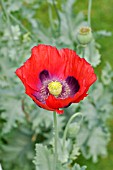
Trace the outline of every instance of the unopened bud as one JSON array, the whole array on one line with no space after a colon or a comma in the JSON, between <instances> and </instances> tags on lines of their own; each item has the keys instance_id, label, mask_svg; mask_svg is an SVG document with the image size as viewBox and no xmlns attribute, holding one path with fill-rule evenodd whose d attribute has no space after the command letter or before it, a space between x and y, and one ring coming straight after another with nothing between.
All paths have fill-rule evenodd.
<instances>
[{"instance_id":1,"label":"unopened bud","mask_svg":"<svg viewBox=\"0 0 113 170\"><path fill-rule=\"evenodd\" d=\"M73 138L75 138L77 134L80 129L80 125L77 123L71 123L68 130L68 137Z\"/></svg>"},{"instance_id":2,"label":"unopened bud","mask_svg":"<svg viewBox=\"0 0 113 170\"><path fill-rule=\"evenodd\" d=\"M81 27L77 35L77 38L80 44L84 46L91 42L92 38L92 32L90 27Z\"/></svg>"}]
</instances>

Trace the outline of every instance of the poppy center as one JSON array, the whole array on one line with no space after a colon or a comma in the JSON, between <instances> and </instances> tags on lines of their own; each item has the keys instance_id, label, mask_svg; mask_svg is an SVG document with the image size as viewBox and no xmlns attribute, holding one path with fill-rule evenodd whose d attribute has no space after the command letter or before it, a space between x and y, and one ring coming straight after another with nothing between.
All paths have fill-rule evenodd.
<instances>
[{"instance_id":1,"label":"poppy center","mask_svg":"<svg viewBox=\"0 0 113 170\"><path fill-rule=\"evenodd\" d=\"M62 84L60 82L56 81L53 81L49 83L48 86L49 93L57 97L61 94L62 90Z\"/></svg>"}]
</instances>

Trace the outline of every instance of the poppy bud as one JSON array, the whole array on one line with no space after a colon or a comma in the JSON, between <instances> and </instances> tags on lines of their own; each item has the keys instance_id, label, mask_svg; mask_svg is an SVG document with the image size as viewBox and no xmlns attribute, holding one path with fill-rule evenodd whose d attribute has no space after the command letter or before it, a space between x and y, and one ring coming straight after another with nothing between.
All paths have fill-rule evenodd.
<instances>
[{"instance_id":1,"label":"poppy bud","mask_svg":"<svg viewBox=\"0 0 113 170\"><path fill-rule=\"evenodd\" d=\"M92 37L92 32L90 27L81 27L77 35L77 38L80 44L83 46L87 45L90 41L91 43Z\"/></svg>"},{"instance_id":2,"label":"poppy bud","mask_svg":"<svg viewBox=\"0 0 113 170\"><path fill-rule=\"evenodd\" d=\"M71 138L75 138L77 134L80 129L80 125L77 123L71 123L68 130L68 136Z\"/></svg>"}]
</instances>

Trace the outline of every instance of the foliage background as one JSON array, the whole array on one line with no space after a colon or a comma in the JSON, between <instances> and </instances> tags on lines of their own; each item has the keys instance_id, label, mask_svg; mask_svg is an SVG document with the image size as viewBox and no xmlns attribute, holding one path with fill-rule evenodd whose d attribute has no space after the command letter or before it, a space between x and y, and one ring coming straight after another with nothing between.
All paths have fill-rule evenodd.
<instances>
[{"instance_id":1,"label":"foliage background","mask_svg":"<svg viewBox=\"0 0 113 170\"><path fill-rule=\"evenodd\" d=\"M51 0L45 1L34 1L26 0L20 1L11 0L7 1L1 1L1 8L0 19L1 23L0 30L0 34L1 38L0 43L1 48L0 69L2 74L0 76L0 96L1 94L0 103L0 127L1 131L0 138L0 159L5 170L18 170L24 167L24 170L34 169L34 165L31 162L34 156L34 144L42 142L46 143L51 140L53 134L52 129L52 118L50 114L46 114L43 110L37 108L29 98L25 96L23 87L18 79L14 74L15 69L21 65L29 56L31 47L40 42L53 44L54 43L59 47L66 46L71 48L75 48L74 42L70 40L67 31L63 38L62 33L60 37L63 41L59 44L58 24L57 14ZM98 126L100 130L100 134L94 134L97 136L93 136L90 128L86 129L85 134L87 131L92 140L89 140L91 150L93 145L92 141L95 137L95 142L97 141L99 146L102 145L102 149L98 153L98 146L92 153L88 150L90 161L86 161L84 149L87 149L88 142L82 145L82 152L85 158L81 156L75 161L80 163L80 165L88 165L88 169L95 169L99 170L102 168L106 170L111 170L113 166L113 161L112 152L113 154L112 139L108 149L108 158L100 158L98 163L94 164L92 163L98 156L102 156L106 151L106 146L110 138L110 134L108 128L108 124L112 135L112 117L110 116L112 111L112 79L113 75L112 73L113 63L112 56L113 52L111 31L113 34L111 24L113 20L113 13L112 8L113 4L112 0L106 0L104 1L101 0L97 1L93 1L92 12L92 26L96 40L102 47L98 49L102 55L101 62L95 69L100 78L100 83L95 84L93 87L99 89L94 93L99 93L99 98L97 97L93 103L101 101L98 105L93 108L90 99L92 100L96 95L90 95L89 100L84 101L82 105L73 106L65 111L67 115L63 117L59 118L60 124L59 132L62 133L62 129L65 125L64 120L66 121L71 114L80 108L86 116L86 120L83 125L83 130L85 124L89 125L96 129L97 123L99 120ZM80 23L87 18L87 12L88 0L81 1L79 0L73 5L75 15L76 14L81 11L85 14L84 15L80 14ZM62 12L62 5L66 1L57 1L57 8ZM65 24L65 15L61 14L61 21L62 29ZM67 10L70 15L70 21L74 21L76 19L71 15L71 11ZM90 110L92 110L93 119L95 121L90 121ZM52 38L50 39L51 36L50 23L53 30ZM106 60L110 62L111 66L106 65ZM105 30L107 31L101 32L97 35L97 31ZM51 20L51 11L53 14L53 21ZM69 4L76 1L69 0ZM87 109L89 106L89 114L87 114ZM48 11L50 15L50 19L48 19ZM88 104L86 109L84 106ZM71 7L68 5L67 9Z\"/></svg>"},{"instance_id":2,"label":"foliage background","mask_svg":"<svg viewBox=\"0 0 113 170\"><path fill-rule=\"evenodd\" d=\"M92 26L94 30L97 30L104 29L112 32L112 35L113 35L112 22L113 24L113 9L112 11L113 2L112 0L108 0L102 1L103 0L99 0L97 1L93 1L92 10L92 16L91 14L92 22ZM108 157L103 159L103 158L99 160L99 162L95 164L93 164L89 161L86 161L82 156L79 161L79 162L83 162L82 163L87 165L89 170L92 169L92 170L96 169L99 170L103 169L107 170L111 170L113 166L113 129L113 122L111 119L108 123L110 131L112 136L111 137L111 141L109 142L108 149ZM102 55L102 61L100 65L99 65L97 69L99 74L101 72L104 65L108 60L111 65L113 70L113 58L112 60L113 54L113 49L111 46L111 45L113 42L113 36L112 36L105 39L107 38L105 37L100 37L98 40L102 47L100 50L100 51ZM83 11L86 16L87 14L87 0L84 0L84 3L80 2L82 1L77 1L78 6L80 7L79 9ZM79 10L77 9L79 8L75 7L76 10Z\"/></svg>"}]
</instances>

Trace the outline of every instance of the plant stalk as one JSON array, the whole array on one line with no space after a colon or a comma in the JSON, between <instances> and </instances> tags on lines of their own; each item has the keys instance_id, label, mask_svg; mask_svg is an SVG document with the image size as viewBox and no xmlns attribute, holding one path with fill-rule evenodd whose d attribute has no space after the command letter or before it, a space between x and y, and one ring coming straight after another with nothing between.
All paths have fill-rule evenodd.
<instances>
[{"instance_id":1,"label":"plant stalk","mask_svg":"<svg viewBox=\"0 0 113 170\"><path fill-rule=\"evenodd\" d=\"M56 170L57 162L58 157L57 148L58 132L57 127L57 116L55 111L53 112L54 126L55 135L54 144L55 148L54 155L54 170Z\"/></svg>"},{"instance_id":2,"label":"plant stalk","mask_svg":"<svg viewBox=\"0 0 113 170\"><path fill-rule=\"evenodd\" d=\"M85 56L85 47L82 47L82 58L86 57Z\"/></svg>"},{"instance_id":3,"label":"plant stalk","mask_svg":"<svg viewBox=\"0 0 113 170\"><path fill-rule=\"evenodd\" d=\"M91 26L91 12L92 4L92 0L89 0L88 7L88 24L90 28Z\"/></svg>"},{"instance_id":4,"label":"plant stalk","mask_svg":"<svg viewBox=\"0 0 113 170\"><path fill-rule=\"evenodd\" d=\"M76 113L73 115L72 115L67 124L64 131L63 140L63 153L65 148L65 143L68 130L70 124L73 120L74 119L78 116L82 116L83 115L79 112L77 113Z\"/></svg>"},{"instance_id":5,"label":"plant stalk","mask_svg":"<svg viewBox=\"0 0 113 170\"><path fill-rule=\"evenodd\" d=\"M60 34L61 21L61 19L57 8L54 0L52 0L55 11L58 19L59 24L58 29L58 33Z\"/></svg>"}]
</instances>

